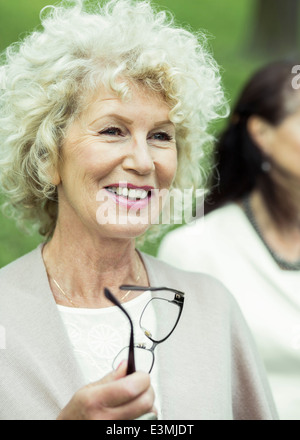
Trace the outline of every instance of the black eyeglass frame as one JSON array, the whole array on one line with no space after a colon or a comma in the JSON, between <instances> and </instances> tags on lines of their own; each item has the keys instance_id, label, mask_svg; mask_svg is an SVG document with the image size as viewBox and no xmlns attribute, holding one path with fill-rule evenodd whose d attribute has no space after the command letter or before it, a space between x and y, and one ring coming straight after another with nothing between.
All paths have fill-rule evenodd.
<instances>
[{"instance_id":1,"label":"black eyeglass frame","mask_svg":"<svg viewBox=\"0 0 300 440\"><path fill-rule=\"evenodd\" d=\"M159 340L153 339L150 335L145 332L144 333L147 338L153 342L152 348L147 349L143 346L137 346L138 348L145 349L152 352L153 358L152 364L149 373L150 373L153 367L155 358L154 354L154 350L156 346L160 343L164 342L174 331L178 323L182 313L184 302L184 292L172 288L164 287L137 286L135 285L122 285L119 290L145 291L149 291L153 292L160 291L164 290L165 291L173 292L175 295L173 300L169 300L162 298L153 298L147 303L142 312L139 323L142 329L141 322L143 314L145 310L148 306L150 302L156 299L164 300L168 302L175 303L179 306L180 310L176 321L171 331L163 339ZM129 321L130 325L130 330L129 349L128 356L127 375L134 373L136 370L135 366L134 351L134 335L133 324L130 316L128 313L116 297L112 294L108 288L104 288L104 293L107 299L108 299L120 309L127 317Z\"/></svg>"}]
</instances>

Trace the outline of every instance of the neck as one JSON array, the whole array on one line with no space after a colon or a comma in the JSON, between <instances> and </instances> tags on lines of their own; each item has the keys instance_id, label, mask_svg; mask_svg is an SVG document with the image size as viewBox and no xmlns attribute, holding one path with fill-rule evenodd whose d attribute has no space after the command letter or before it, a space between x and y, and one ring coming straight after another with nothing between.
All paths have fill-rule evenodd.
<instances>
[{"instance_id":1,"label":"neck","mask_svg":"<svg viewBox=\"0 0 300 440\"><path fill-rule=\"evenodd\" d=\"M103 292L105 287L109 287L120 300L126 292L118 290L121 284L137 284L138 274L140 278L138 284L148 285L148 281L146 273L141 260L135 249L135 240L119 240L97 237L86 234L75 234L71 227L67 232L58 222L52 239L44 246L43 256L48 274L50 286L57 303L64 305L91 308L112 306L105 297ZM138 293L130 293L125 300L133 299ZM62 288L70 300L64 297L57 284Z\"/></svg>"},{"instance_id":2,"label":"neck","mask_svg":"<svg viewBox=\"0 0 300 440\"><path fill-rule=\"evenodd\" d=\"M264 200L261 207L268 206L268 210L271 214L272 217L282 231L295 230L300 229L300 182L299 178L289 173L276 164L273 164L270 173L270 177L264 185L263 181L259 188L260 191ZM272 203L268 202L270 193L272 196Z\"/></svg>"},{"instance_id":3,"label":"neck","mask_svg":"<svg viewBox=\"0 0 300 440\"><path fill-rule=\"evenodd\" d=\"M257 190L252 192L250 199L251 207L257 225L265 241L272 250L278 255L283 258L288 262L292 263L300 261L300 231L299 222L295 220L292 226L281 226L275 221L267 207L263 196L261 192Z\"/></svg>"}]
</instances>

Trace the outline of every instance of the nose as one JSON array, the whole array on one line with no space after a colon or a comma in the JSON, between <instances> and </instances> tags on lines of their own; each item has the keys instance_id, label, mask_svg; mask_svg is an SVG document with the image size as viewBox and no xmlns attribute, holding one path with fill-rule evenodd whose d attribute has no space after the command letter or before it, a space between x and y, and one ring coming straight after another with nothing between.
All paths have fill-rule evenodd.
<instances>
[{"instance_id":1,"label":"nose","mask_svg":"<svg viewBox=\"0 0 300 440\"><path fill-rule=\"evenodd\" d=\"M146 175L151 173L155 168L152 155L151 154L151 147L147 144L147 139L141 137L138 139L132 139L126 153L126 156L123 161L123 168L128 171L132 171L140 175Z\"/></svg>"}]
</instances>

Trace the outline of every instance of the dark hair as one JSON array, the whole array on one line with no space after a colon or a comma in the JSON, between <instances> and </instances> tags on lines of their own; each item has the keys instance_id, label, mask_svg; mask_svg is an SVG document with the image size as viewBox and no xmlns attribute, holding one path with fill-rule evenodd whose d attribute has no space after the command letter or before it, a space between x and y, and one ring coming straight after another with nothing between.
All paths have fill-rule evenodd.
<instances>
[{"instance_id":1,"label":"dark hair","mask_svg":"<svg viewBox=\"0 0 300 440\"><path fill-rule=\"evenodd\" d=\"M206 201L206 214L228 202L240 200L255 188L259 188L264 198L267 207L277 222L281 223L283 219L287 220L291 213L290 209L284 213L287 209L279 205L283 194L279 194L280 190L272 178L270 173L263 171L262 164L267 160L262 151L256 144L250 135L247 128L248 119L253 115L258 116L274 126L278 125L291 113L287 105L288 99L296 92L292 85L293 78L292 69L297 63L286 61L281 61L269 64L258 71L252 76L242 91L233 111L227 126L220 136L216 144L215 159L215 168L211 177L211 191Z\"/></svg>"}]
</instances>

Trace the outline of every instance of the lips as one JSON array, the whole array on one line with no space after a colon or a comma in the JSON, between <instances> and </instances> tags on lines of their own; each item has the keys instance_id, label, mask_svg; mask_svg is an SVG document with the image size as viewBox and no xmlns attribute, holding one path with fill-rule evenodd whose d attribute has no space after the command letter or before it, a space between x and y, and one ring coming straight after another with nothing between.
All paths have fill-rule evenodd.
<instances>
[{"instance_id":1,"label":"lips","mask_svg":"<svg viewBox=\"0 0 300 440\"><path fill-rule=\"evenodd\" d=\"M137 186L130 184L113 184L104 188L111 193L115 195L126 199L134 202L135 201L139 201L144 200L150 197L151 197L151 190L155 188L148 186Z\"/></svg>"},{"instance_id":2,"label":"lips","mask_svg":"<svg viewBox=\"0 0 300 440\"><path fill-rule=\"evenodd\" d=\"M125 188L119 187L107 187L106 190L115 194L118 196L126 197L127 198L134 201L135 200L143 200L147 198L148 196L148 191L147 191L143 189L131 189L124 187Z\"/></svg>"}]
</instances>

